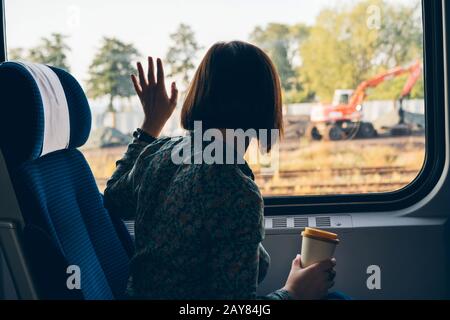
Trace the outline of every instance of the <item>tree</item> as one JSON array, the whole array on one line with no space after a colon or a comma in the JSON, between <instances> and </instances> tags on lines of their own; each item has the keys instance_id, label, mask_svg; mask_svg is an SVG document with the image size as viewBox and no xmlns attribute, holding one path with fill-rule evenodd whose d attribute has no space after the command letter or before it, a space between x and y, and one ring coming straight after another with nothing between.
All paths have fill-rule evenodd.
<instances>
[{"instance_id":1,"label":"tree","mask_svg":"<svg viewBox=\"0 0 450 320\"><path fill-rule=\"evenodd\" d=\"M66 43L67 36L57 33L52 33L50 37L46 38L41 38L40 42L37 46L30 49L27 56L27 60L37 63L47 64L53 66L64 69L67 71L71 71L67 59L67 54L71 51L70 47Z\"/></svg>"},{"instance_id":2,"label":"tree","mask_svg":"<svg viewBox=\"0 0 450 320\"><path fill-rule=\"evenodd\" d=\"M310 81L311 89L318 95L321 100L330 101L335 89L355 89L358 84L380 72L398 65L408 64L422 57L422 33L421 24L416 17L420 17L417 5L391 4L383 0L367 0L353 5L326 9L321 12L311 30L310 35L300 48L301 57L303 61L302 73ZM371 98L381 98L381 92L384 98L389 97L395 98L400 92L398 88L403 80L399 78L372 91ZM375 7L380 9L380 24L373 28L368 25L369 13L368 8Z\"/></svg>"},{"instance_id":3,"label":"tree","mask_svg":"<svg viewBox=\"0 0 450 320\"><path fill-rule=\"evenodd\" d=\"M295 73L289 57L290 49L290 34L289 26L287 25L275 23L270 23L264 28L257 26L250 35L250 41L256 44L268 54L271 58L276 67L280 77L282 88L288 91L291 87L291 81Z\"/></svg>"},{"instance_id":4,"label":"tree","mask_svg":"<svg viewBox=\"0 0 450 320\"><path fill-rule=\"evenodd\" d=\"M169 66L170 70L169 77L181 77L184 87L187 87L191 78L191 73L195 68L195 61L197 54L201 47L197 42L195 38L195 34L191 27L188 25L181 23L176 30L170 37L172 43L169 47L166 56L166 62Z\"/></svg>"},{"instance_id":5,"label":"tree","mask_svg":"<svg viewBox=\"0 0 450 320\"><path fill-rule=\"evenodd\" d=\"M384 13L384 27L380 31L380 55L382 70L400 65L410 64L417 59L423 59L423 32L421 20L421 2L417 1L415 4L408 6L400 6L392 7ZM375 89L370 94L369 99L396 99L401 91L407 79L408 75L406 75L384 83ZM414 87L410 95L413 98L420 99L424 97L424 82L422 77Z\"/></svg>"},{"instance_id":6,"label":"tree","mask_svg":"<svg viewBox=\"0 0 450 320\"><path fill-rule=\"evenodd\" d=\"M26 59L26 53L24 49L19 47L20 48L12 48L8 50L8 59L11 60L22 60Z\"/></svg>"},{"instance_id":7,"label":"tree","mask_svg":"<svg viewBox=\"0 0 450 320\"><path fill-rule=\"evenodd\" d=\"M132 62L137 59L139 54L136 48L131 44L125 43L115 38L103 37L102 44L89 67L88 74L89 78L87 84L87 92L88 96L94 99L109 96L108 111L115 113L114 104L115 99L119 97L128 98L136 94L130 80L130 75L136 72Z\"/></svg>"},{"instance_id":8,"label":"tree","mask_svg":"<svg viewBox=\"0 0 450 320\"><path fill-rule=\"evenodd\" d=\"M423 56L423 36L421 2L418 1L414 4L409 6L403 5L393 6L387 7L383 15L384 20L381 29L380 27L379 46L380 53L382 56L382 65L392 68L398 65Z\"/></svg>"},{"instance_id":9,"label":"tree","mask_svg":"<svg viewBox=\"0 0 450 320\"><path fill-rule=\"evenodd\" d=\"M304 24L297 24L290 27L291 50L291 55L290 60L293 67L294 67L295 77L292 82L292 88L285 93L285 99L287 103L294 103L309 102L314 100L315 94L310 85L310 82L306 75L302 72L303 64L303 60L300 54L300 49L303 44L310 36L310 27Z\"/></svg>"},{"instance_id":10,"label":"tree","mask_svg":"<svg viewBox=\"0 0 450 320\"><path fill-rule=\"evenodd\" d=\"M257 26L250 35L250 41L265 51L269 56L276 67L279 74L284 95L287 102L300 102L308 99L309 94L307 88L304 84L302 78L298 72L299 68L298 54L298 50L302 42L308 37L309 29L306 25L300 24L292 26L276 23L270 23L264 27Z\"/></svg>"}]
</instances>

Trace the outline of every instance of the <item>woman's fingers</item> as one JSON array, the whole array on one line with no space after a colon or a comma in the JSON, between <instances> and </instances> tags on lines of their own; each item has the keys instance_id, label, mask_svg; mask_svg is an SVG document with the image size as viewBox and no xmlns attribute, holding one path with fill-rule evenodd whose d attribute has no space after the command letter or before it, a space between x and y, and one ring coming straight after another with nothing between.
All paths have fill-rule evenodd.
<instances>
[{"instance_id":1,"label":"woman's fingers","mask_svg":"<svg viewBox=\"0 0 450 320\"><path fill-rule=\"evenodd\" d=\"M148 59L148 77L147 75L148 80L148 84L151 85L155 85L156 83L155 81L154 66L153 58L149 56Z\"/></svg>"},{"instance_id":2,"label":"woman's fingers","mask_svg":"<svg viewBox=\"0 0 450 320\"><path fill-rule=\"evenodd\" d=\"M171 94L170 101L171 105L175 106L177 102L178 96L178 90L175 82L172 82L171 89Z\"/></svg>"},{"instance_id":3,"label":"woman's fingers","mask_svg":"<svg viewBox=\"0 0 450 320\"><path fill-rule=\"evenodd\" d=\"M336 264L335 260L331 259L326 260L322 261L317 264L317 268L320 270L325 271L332 269Z\"/></svg>"},{"instance_id":4,"label":"woman's fingers","mask_svg":"<svg viewBox=\"0 0 450 320\"><path fill-rule=\"evenodd\" d=\"M292 266L290 267L295 268L302 268L301 259L301 257L298 253L292 262Z\"/></svg>"},{"instance_id":5,"label":"woman's fingers","mask_svg":"<svg viewBox=\"0 0 450 320\"><path fill-rule=\"evenodd\" d=\"M139 62L138 61L137 66L138 72L140 85L142 89L144 89L146 88L148 84L146 79L144 75L144 71L141 63Z\"/></svg>"},{"instance_id":6,"label":"woman's fingers","mask_svg":"<svg viewBox=\"0 0 450 320\"><path fill-rule=\"evenodd\" d=\"M164 78L164 71L161 59L159 57L157 60L157 84L164 88L165 87Z\"/></svg>"},{"instance_id":7,"label":"woman's fingers","mask_svg":"<svg viewBox=\"0 0 450 320\"><path fill-rule=\"evenodd\" d=\"M131 75L131 79L133 83L134 87L135 90L139 97L141 95L142 91L142 89L135 75Z\"/></svg>"},{"instance_id":8,"label":"woman's fingers","mask_svg":"<svg viewBox=\"0 0 450 320\"><path fill-rule=\"evenodd\" d=\"M138 77L134 75L132 77L133 84L137 93L139 95L143 92L148 88L156 84L165 92L165 78L164 71L161 59L159 57L156 62L157 66L156 79L155 78L154 62L152 57L148 56L148 65L147 76L145 76L143 67L140 62L137 63ZM175 83L172 83L171 90L170 103L176 104L178 96L178 90Z\"/></svg>"}]
</instances>

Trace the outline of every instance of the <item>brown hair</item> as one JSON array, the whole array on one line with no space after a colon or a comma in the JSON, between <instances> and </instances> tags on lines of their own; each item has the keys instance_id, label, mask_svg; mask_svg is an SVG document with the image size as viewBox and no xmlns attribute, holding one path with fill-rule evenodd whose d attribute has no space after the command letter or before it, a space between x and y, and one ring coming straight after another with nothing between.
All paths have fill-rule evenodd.
<instances>
[{"instance_id":1,"label":"brown hair","mask_svg":"<svg viewBox=\"0 0 450 320\"><path fill-rule=\"evenodd\" d=\"M280 81L275 67L267 54L257 47L248 43L237 41L216 43L209 49L197 70L191 83L181 111L181 123L184 129L193 130L195 121L202 121L202 128L249 129L278 129L281 136L283 132L282 101ZM268 141L269 151L273 141Z\"/></svg>"}]
</instances>

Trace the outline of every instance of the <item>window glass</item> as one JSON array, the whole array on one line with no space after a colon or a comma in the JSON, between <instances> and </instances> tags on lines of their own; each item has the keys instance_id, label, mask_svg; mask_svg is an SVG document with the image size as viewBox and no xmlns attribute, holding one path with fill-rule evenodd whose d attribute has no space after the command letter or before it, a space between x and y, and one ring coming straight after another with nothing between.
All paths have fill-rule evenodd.
<instances>
[{"instance_id":1,"label":"window glass","mask_svg":"<svg viewBox=\"0 0 450 320\"><path fill-rule=\"evenodd\" d=\"M6 0L7 41L9 58L50 64L69 70L80 82L88 95L93 115L92 131L88 143L82 149L102 190L116 163L124 152L134 129L140 126L144 117L128 76L135 71L135 63L149 55L162 58L169 78L177 82L181 96L176 112L163 131L167 135L184 134L178 122L182 98L195 69L208 48L217 41L242 40L256 44L269 54L277 68L283 89L285 128L284 137L271 154L254 161L247 156L264 196L291 195L321 195L374 193L396 191L410 184L419 174L425 159L425 127L424 105L422 3L417 0L364 0L360 1L326 0L305 1L291 0L166 0L155 1L25 0Z\"/></svg>"}]
</instances>

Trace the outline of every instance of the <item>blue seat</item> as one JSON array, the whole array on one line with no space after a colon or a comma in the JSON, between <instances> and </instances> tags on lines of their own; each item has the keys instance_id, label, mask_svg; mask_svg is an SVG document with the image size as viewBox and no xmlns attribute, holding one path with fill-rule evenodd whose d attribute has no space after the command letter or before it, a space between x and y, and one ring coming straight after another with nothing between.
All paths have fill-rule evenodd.
<instances>
[{"instance_id":1,"label":"blue seat","mask_svg":"<svg viewBox=\"0 0 450 320\"><path fill-rule=\"evenodd\" d=\"M82 89L76 80L68 73L60 69L39 65L56 75L63 89L70 126L67 144L58 150L46 150L44 143L48 140L58 137L60 133L49 135L46 131L56 124L47 122L53 109L45 109L46 94L57 89L51 81L45 78L39 82L25 63L5 62L0 65L0 145L24 221L20 234L24 254L39 298L48 299L120 299L124 297L129 271L129 263L133 250L132 241L122 221L109 213L104 207L102 198L89 167L81 152L77 149L85 143L89 135L91 124L90 107ZM79 267L81 278L80 289L68 288L66 281L70 275L67 271L72 264ZM42 86L47 88L47 92L42 92Z\"/></svg>"}]
</instances>

